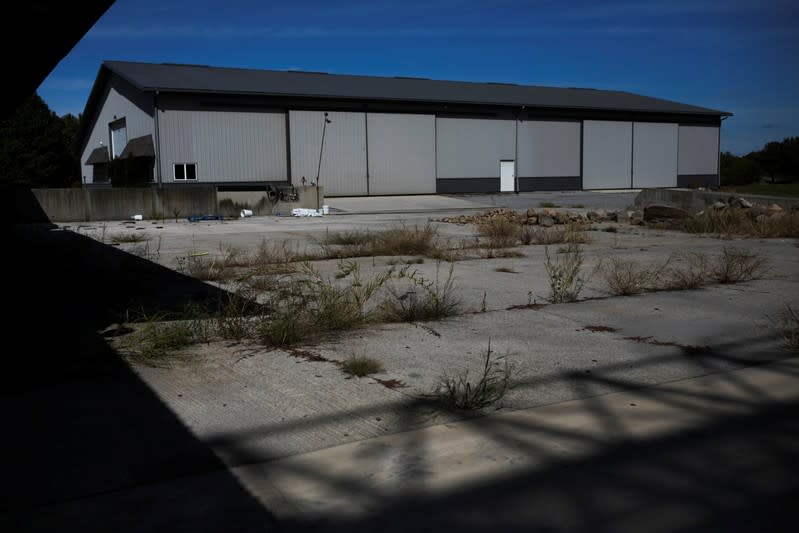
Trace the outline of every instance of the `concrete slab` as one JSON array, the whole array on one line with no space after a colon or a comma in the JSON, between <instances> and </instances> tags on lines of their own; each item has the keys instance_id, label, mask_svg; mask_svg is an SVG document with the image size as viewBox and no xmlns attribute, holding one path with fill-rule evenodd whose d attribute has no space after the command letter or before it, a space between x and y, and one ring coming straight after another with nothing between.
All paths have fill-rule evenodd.
<instances>
[{"instance_id":1,"label":"concrete slab","mask_svg":"<svg viewBox=\"0 0 799 533\"><path fill-rule=\"evenodd\" d=\"M543 246L517 247L522 258L468 259L455 263L456 294L463 302L462 315L438 322L376 325L326 338L300 348L319 359L253 345L217 342L195 347L163 368L133 364L125 369L136 386L123 388L101 376L15 395L4 404L23 415L29 405L44 406L18 429L18 443L31 433L38 452L59 441L66 452L25 458L35 490L0 513L0 529L48 530L55 524L75 524L77 530L140 530L185 525L184 530L231 530L230 516L250 517L240 530L257 530L277 512L285 529L391 530L435 528L528 530L531 525L552 530L640 530L651 526L653 509L663 530L736 528L727 521L743 508L761 524L770 494L779 502L796 492L794 469L799 431L795 396L796 362L778 363L790 357L774 328L773 317L799 296L799 256L794 239L730 240L607 224L616 232L591 231L583 274L589 277L580 302L524 310L524 304L545 302L549 290ZM81 332L72 357L97 344L104 359L115 354L97 332L107 325L108 305L122 305L138 293L164 295L188 280L174 272L177 258L193 251L221 257L231 245L252 251L262 241L312 247L327 231L370 230L430 222L451 242L474 238L474 227L440 223L441 212L381 213L311 218L255 217L235 221L89 225L48 232L62 247L39 246L26 236L34 266L52 265L46 254L72 258L70 278L92 283L90 299L77 286L58 302L69 324L43 351L60 356L59 338L74 339L70 327ZM770 269L762 279L732 286L611 298L593 268L600 259L619 257L655 265L689 252L716 254L730 245L766 258ZM497 407L476 413L445 409L429 396L441 376L477 369L490 339L495 355L508 356L518 366L517 385ZM348 379L335 364L352 354L374 356L386 369L372 378ZM147 242L105 247L84 236L106 242L137 231L151 234ZM391 257L359 258L364 277L383 271ZM12 278L30 286L52 278L18 267ZM77 421L80 431L95 435L107 426L112 438L85 443L68 428ZM60 281L54 280L39 289L28 308L55 294ZM134 262L152 266L138 279L117 279ZM433 280L440 265L427 259L412 267ZM190 509L194 490L207 494L201 512ZM115 468L109 459L133 452L137 460ZM322 273L333 274L337 261L316 262ZM190 443L194 454L179 462L182 443ZM158 509L148 521L136 521L141 509ZM148 455L136 456L128 442L143 444ZM156 413L155 434L141 434ZM216 494L220 507L204 514ZM111 391L125 397L102 403ZM58 457L77 457L67 468ZM154 445L165 427L164 446ZM45 484L46 472L61 473ZM177 501L174 515L164 502ZM140 413L143 394L149 410ZM234 290L235 282L215 285ZM141 255L168 269L138 259Z\"/></svg>"},{"instance_id":2,"label":"concrete slab","mask_svg":"<svg viewBox=\"0 0 799 533\"><path fill-rule=\"evenodd\" d=\"M763 408L795 404L799 397L799 359L790 359L774 364L709 375L638 390L566 402L468 421L447 424L335 447L264 464L243 466L233 469L238 478L282 519L344 523L379 514L403 501L421 502L488 486L527 473L593 456L623 443L653 441L699 428L723 417L755 415ZM494 515L488 504L497 504L510 515L503 520L523 528L529 518L553 520L548 526L558 530L568 526L572 517L558 515L532 501L510 506L492 499L482 502L478 512ZM650 517L668 520L657 529L666 530L700 523L705 511L685 501L678 511L686 514L678 518L666 516L662 509L654 508ZM760 490L767 494L774 489L799 488L799 473L795 471L768 480ZM410 527L429 527L436 518L418 516L385 525L389 530L405 530ZM603 530L634 530L652 525L641 521L602 523ZM736 467L736 474L744 474L752 457ZM634 507L636 496L630 495L630 500L616 503ZM698 489L687 479L684 486L688 492ZM478 509L462 510L472 515ZM481 523L491 522L481 515Z\"/></svg>"},{"instance_id":3,"label":"concrete slab","mask_svg":"<svg viewBox=\"0 0 799 533\"><path fill-rule=\"evenodd\" d=\"M553 531L699 531L721 527L724 531L789 531L796 516L795 497L799 492L799 474L793 466L799 452L799 358L672 382L651 387L581 399L369 439L273 461L246 464L229 469L263 507L275 514L266 520L219 490L224 472L212 471L41 507L32 514L9 510L0 514L3 529L42 531L54 528L87 531L149 531L164 528L179 531L430 531L445 528L476 532L496 527L504 531L540 530ZM163 507L157 516L146 512L157 501L178 501L191 493L216 495L213 505L203 508Z\"/></svg>"}]
</instances>

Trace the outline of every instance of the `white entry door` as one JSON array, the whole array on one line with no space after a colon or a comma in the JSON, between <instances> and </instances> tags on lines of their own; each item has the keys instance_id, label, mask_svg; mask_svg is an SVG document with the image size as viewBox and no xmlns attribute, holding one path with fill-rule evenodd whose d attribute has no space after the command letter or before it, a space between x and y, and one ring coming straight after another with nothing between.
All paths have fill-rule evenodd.
<instances>
[{"instance_id":1,"label":"white entry door","mask_svg":"<svg viewBox=\"0 0 799 533\"><path fill-rule=\"evenodd\" d=\"M515 161L511 160L500 161L500 192L515 192Z\"/></svg>"}]
</instances>

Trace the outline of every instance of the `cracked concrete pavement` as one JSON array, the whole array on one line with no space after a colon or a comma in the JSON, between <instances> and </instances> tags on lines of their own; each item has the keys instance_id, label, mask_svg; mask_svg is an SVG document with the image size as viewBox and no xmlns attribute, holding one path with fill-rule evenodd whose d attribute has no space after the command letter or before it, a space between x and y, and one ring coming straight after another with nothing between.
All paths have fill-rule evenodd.
<instances>
[{"instance_id":1,"label":"cracked concrete pavement","mask_svg":"<svg viewBox=\"0 0 799 533\"><path fill-rule=\"evenodd\" d=\"M33 531L59 522L87 530L147 530L146 526L195 525L195 530L222 531L226 513L243 505L238 499L220 499L219 514L199 525L190 510L136 525L133 507L168 509L152 501L229 483L228 473L271 515L263 529L396 530L453 527L461 529L634 530L653 527L652 515L661 531L711 528L750 531L747 521L724 522L745 508L749 519L791 517L789 510L770 507L796 494L799 483L794 464L799 436L796 416L784 412L799 401L799 367L773 326L781 309L799 300L799 250L794 239L728 240L612 224L616 232L593 231L585 248L587 276L599 259L614 256L658 264L690 252L717 254L726 246L740 247L768 259L768 272L760 279L736 285L715 285L696 290L610 297L596 272L590 277L578 303L525 307L529 302L546 303L548 292L543 246L519 247L525 257L458 261L455 266L456 292L464 306L460 316L422 324L378 324L325 339L303 348L326 360L310 361L288 351L219 342L193 347L189 355L163 367L132 365L135 375L194 438L224 464L197 468L187 475L158 477L130 485L107 482L99 492L76 492L68 499L28 502L22 511ZM108 242L116 233L147 232L149 247L158 246L157 261L170 268L189 250L217 253L225 246L254 247L263 239L286 240L308 247L326 232L425 223L446 211L401 214L365 209L368 213L303 219L264 217L222 222L98 223L69 229ZM475 370L490 341L493 353L509 358L518 369L515 386L497 406L476 414L451 411L432 401L429 395L442 375ZM333 363L355 353L382 361L385 370L372 378L349 378ZM442 236L457 239L472 234L472 227L433 222ZM362 258L364 276L386 269L386 258ZM22 515L12 509L0 514L0 524L23 524ZM256 531L260 516L253 522L232 518L228 525ZM413 267L432 278L438 265L429 260ZM705 430L728 436L726 443L708 439ZM322 271L332 272L335 261L320 263ZM142 243L118 246L129 251ZM389 388L377 380L401 384Z\"/></svg>"}]
</instances>

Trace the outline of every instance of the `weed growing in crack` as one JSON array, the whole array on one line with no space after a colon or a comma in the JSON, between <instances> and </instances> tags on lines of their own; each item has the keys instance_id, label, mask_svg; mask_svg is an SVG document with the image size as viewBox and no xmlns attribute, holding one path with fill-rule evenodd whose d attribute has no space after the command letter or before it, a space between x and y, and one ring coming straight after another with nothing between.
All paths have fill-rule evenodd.
<instances>
[{"instance_id":1,"label":"weed growing in crack","mask_svg":"<svg viewBox=\"0 0 799 533\"><path fill-rule=\"evenodd\" d=\"M487 349L483 357L481 368L476 375L470 375L468 371L455 376L443 375L434 391L434 396L445 405L459 409L479 409L493 404L502 399L511 386L516 369L505 356L495 357L491 347L490 338Z\"/></svg>"}]
</instances>

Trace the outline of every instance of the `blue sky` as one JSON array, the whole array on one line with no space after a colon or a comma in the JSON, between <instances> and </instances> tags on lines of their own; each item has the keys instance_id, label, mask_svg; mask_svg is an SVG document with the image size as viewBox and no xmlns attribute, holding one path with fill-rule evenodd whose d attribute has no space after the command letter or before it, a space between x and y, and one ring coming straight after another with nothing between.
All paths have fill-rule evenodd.
<instances>
[{"instance_id":1,"label":"blue sky","mask_svg":"<svg viewBox=\"0 0 799 533\"><path fill-rule=\"evenodd\" d=\"M799 135L799 5L796 0L674 0L585 2L496 0L490 1L410 0L402 2L376 0L372 2L296 0L286 2L179 0L117 0L39 87L38 92L57 114L81 113L102 59L190 63L234 67L308 70L347 74L420 76L439 79L510 82L524 84L623 90L733 112L722 127L722 149L741 155L760 148L768 141Z\"/></svg>"}]
</instances>

